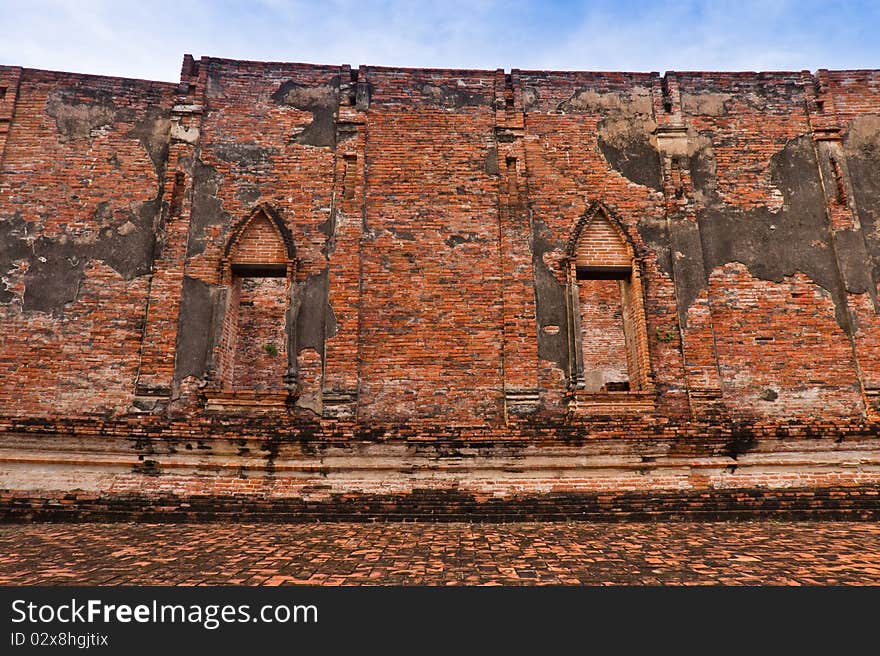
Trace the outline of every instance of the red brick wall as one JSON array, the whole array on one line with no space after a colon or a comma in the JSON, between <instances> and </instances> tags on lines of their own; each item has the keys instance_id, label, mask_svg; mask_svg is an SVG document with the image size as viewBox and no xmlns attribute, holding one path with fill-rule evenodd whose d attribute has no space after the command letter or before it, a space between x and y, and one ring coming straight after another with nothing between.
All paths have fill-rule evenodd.
<instances>
[{"instance_id":1,"label":"red brick wall","mask_svg":"<svg viewBox=\"0 0 880 656\"><path fill-rule=\"evenodd\" d=\"M580 280L577 285L579 297L580 321L586 389L590 391L598 391L609 382L620 383L629 382L628 362L624 329L621 290L622 282L617 280Z\"/></svg>"},{"instance_id":2,"label":"red brick wall","mask_svg":"<svg viewBox=\"0 0 880 656\"><path fill-rule=\"evenodd\" d=\"M133 398L147 300L154 236L164 192L162 178L167 143L162 144L175 85L23 69L15 85L9 85L2 105L9 118L8 132L0 154L0 269L0 407L5 415L55 417L68 414L126 413ZM0 68L3 77L16 69Z\"/></svg>"},{"instance_id":3,"label":"red brick wall","mask_svg":"<svg viewBox=\"0 0 880 656\"><path fill-rule=\"evenodd\" d=\"M283 377L286 372L287 344L284 318L286 309L287 279L278 277L243 277L237 283L240 287L238 294L239 303L233 372L233 388L259 391L283 389Z\"/></svg>"},{"instance_id":4,"label":"red brick wall","mask_svg":"<svg viewBox=\"0 0 880 656\"><path fill-rule=\"evenodd\" d=\"M492 76L487 73L369 69L369 79L374 89L367 121L367 177L365 229L361 263L359 416L365 419L399 419L425 415L441 417L446 421L489 422L497 420L502 408L501 347L501 297L498 250L498 180L485 169L495 112L490 111ZM451 110L446 99L460 93L473 95L480 103Z\"/></svg>"},{"instance_id":5,"label":"red brick wall","mask_svg":"<svg viewBox=\"0 0 880 656\"><path fill-rule=\"evenodd\" d=\"M871 400L880 388L878 276L880 191L872 180L880 99L877 72L677 74L427 70L246 62L186 58L180 86L0 67L7 94L0 104L0 320L0 414L49 419L98 413L202 416L206 394L222 386L280 389L292 370L298 385L286 412L330 430L338 416L364 427L415 421L434 430L520 430L519 413L541 426L589 425L594 417L568 418L572 351L565 251L587 210L599 201L611 217L590 224L575 255L578 263L632 265L638 277L630 321L643 325L646 338L622 356L617 281L580 282L583 354L620 376L636 353L658 417L682 426L696 420L861 422L874 418ZM290 264L289 278L261 279L238 289L229 262ZM251 216L257 216L230 251L230 243Z\"/></svg>"}]
</instances>

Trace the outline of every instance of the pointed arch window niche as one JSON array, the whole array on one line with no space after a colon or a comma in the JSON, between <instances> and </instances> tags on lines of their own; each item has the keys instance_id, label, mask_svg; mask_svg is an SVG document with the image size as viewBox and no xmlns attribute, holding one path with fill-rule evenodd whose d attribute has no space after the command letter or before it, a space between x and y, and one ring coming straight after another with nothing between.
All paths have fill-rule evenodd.
<instances>
[{"instance_id":1,"label":"pointed arch window niche","mask_svg":"<svg viewBox=\"0 0 880 656\"><path fill-rule=\"evenodd\" d=\"M221 261L221 283L224 293L219 314L215 319L215 333L219 331L214 352L213 383L207 406L208 410L283 409L296 394L297 386L295 335L291 294L295 265L295 251L291 234L277 213L267 206L261 206L249 215L232 233Z\"/></svg>"},{"instance_id":2,"label":"pointed arch window niche","mask_svg":"<svg viewBox=\"0 0 880 656\"><path fill-rule=\"evenodd\" d=\"M635 412L652 410L654 406L654 391L651 379L640 267L632 245L620 225L603 203L593 202L577 224L568 243L564 263L568 285L567 302L569 345L569 383L570 409L582 412Z\"/></svg>"}]
</instances>

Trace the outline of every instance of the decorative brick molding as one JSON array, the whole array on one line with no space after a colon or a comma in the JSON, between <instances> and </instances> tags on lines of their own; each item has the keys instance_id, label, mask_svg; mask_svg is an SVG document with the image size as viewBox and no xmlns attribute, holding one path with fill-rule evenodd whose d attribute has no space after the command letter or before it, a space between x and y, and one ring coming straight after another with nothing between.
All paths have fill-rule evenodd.
<instances>
[{"instance_id":1,"label":"decorative brick molding","mask_svg":"<svg viewBox=\"0 0 880 656\"><path fill-rule=\"evenodd\" d=\"M651 411L654 406L654 394L648 350L640 267L629 239L607 207L599 201L594 201L575 226L566 246L566 257L563 261L568 281L568 320L570 340L570 410L574 412L603 412L616 407L622 412ZM611 370L618 380L606 382L597 368L605 367L605 375ZM617 398L621 405L614 406Z\"/></svg>"}]
</instances>

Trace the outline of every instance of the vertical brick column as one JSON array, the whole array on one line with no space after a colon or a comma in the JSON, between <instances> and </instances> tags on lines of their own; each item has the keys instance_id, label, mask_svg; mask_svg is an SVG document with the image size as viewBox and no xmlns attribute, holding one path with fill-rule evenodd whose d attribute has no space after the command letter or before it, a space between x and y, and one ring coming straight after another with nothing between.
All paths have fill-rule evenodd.
<instances>
[{"instance_id":1,"label":"vertical brick column","mask_svg":"<svg viewBox=\"0 0 880 656\"><path fill-rule=\"evenodd\" d=\"M2 165L9 130L13 119L21 72L21 67L6 67L0 66L0 165Z\"/></svg>"},{"instance_id":2,"label":"vertical brick column","mask_svg":"<svg viewBox=\"0 0 880 656\"><path fill-rule=\"evenodd\" d=\"M365 67L354 73L345 65L340 72L341 83L336 128L336 155L334 177L332 219L333 232L330 240L329 255L329 303L335 315L336 333L326 338L322 403L324 416L351 417L356 413L358 386L361 252L365 204L366 160L366 112L369 106L369 91Z\"/></svg>"},{"instance_id":3,"label":"vertical brick column","mask_svg":"<svg viewBox=\"0 0 880 656\"><path fill-rule=\"evenodd\" d=\"M185 55L181 75L181 81L171 115L171 139L164 183L164 199L161 225L157 227L157 242L136 389L136 407L149 410L158 399L170 397L172 389L179 315L190 221L193 183L193 164L198 154L200 124L203 111L203 94L205 86L205 73L190 55Z\"/></svg>"},{"instance_id":4,"label":"vertical brick column","mask_svg":"<svg viewBox=\"0 0 880 656\"><path fill-rule=\"evenodd\" d=\"M523 144L524 126L522 91L515 77L515 71L508 75L499 69L495 77L495 143L497 155L499 224L499 255L502 285L503 341L502 350L505 399L505 415L532 412L538 408L539 398L537 375L537 330L531 242L531 230L527 208L527 168Z\"/></svg>"},{"instance_id":5,"label":"vertical brick column","mask_svg":"<svg viewBox=\"0 0 880 656\"><path fill-rule=\"evenodd\" d=\"M672 271L679 310L680 336L685 378L692 413L696 419L714 415L721 410L721 380L716 349L711 303L703 282L707 277L690 169L687 128L681 109L681 96L678 80L670 73L663 79L656 78L652 88L654 114L657 125L656 136L661 159L661 177L672 260ZM690 305L685 301L693 289L702 289Z\"/></svg>"},{"instance_id":6,"label":"vertical brick column","mask_svg":"<svg viewBox=\"0 0 880 656\"><path fill-rule=\"evenodd\" d=\"M847 292L846 329L850 338L860 386L865 404L866 416L871 419L880 419L880 305L871 274L871 261L854 198L851 179L842 142L842 129L832 94L829 90L828 71L820 70L814 78L809 71L802 72L802 82L806 100L805 104L823 190L832 246L842 285Z\"/></svg>"}]
</instances>

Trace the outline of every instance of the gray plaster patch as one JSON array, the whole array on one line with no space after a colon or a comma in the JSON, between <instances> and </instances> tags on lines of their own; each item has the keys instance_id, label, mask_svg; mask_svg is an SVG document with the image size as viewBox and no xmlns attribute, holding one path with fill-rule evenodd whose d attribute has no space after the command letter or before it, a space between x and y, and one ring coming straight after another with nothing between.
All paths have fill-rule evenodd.
<instances>
[{"instance_id":1,"label":"gray plaster patch","mask_svg":"<svg viewBox=\"0 0 880 656\"><path fill-rule=\"evenodd\" d=\"M653 107L650 89L646 87L633 87L626 92L607 92L601 93L587 89L578 90L567 100L557 105L557 110L564 113L583 111L603 113L619 113L627 115L641 115L645 117L650 117L653 111Z\"/></svg>"},{"instance_id":2,"label":"gray plaster patch","mask_svg":"<svg viewBox=\"0 0 880 656\"><path fill-rule=\"evenodd\" d=\"M455 248L463 244L475 242L482 242L487 240L480 237L475 233L469 232L464 233L457 233L449 236L444 242L449 248Z\"/></svg>"},{"instance_id":3,"label":"gray plaster patch","mask_svg":"<svg viewBox=\"0 0 880 656\"><path fill-rule=\"evenodd\" d=\"M325 319L333 314L329 306L329 269L324 269L320 273L309 276L302 284L298 286L295 292L299 300L299 309L296 328L297 342L297 353L310 348L323 355L325 333ZM335 335L335 316L331 332Z\"/></svg>"},{"instance_id":4,"label":"gray plaster patch","mask_svg":"<svg viewBox=\"0 0 880 656\"><path fill-rule=\"evenodd\" d=\"M133 113L128 109L120 109L114 104L112 95L102 90L67 88L58 88L48 94L45 111L55 120L56 126L64 141L83 139L92 140L97 130L107 127L120 120L129 120Z\"/></svg>"},{"instance_id":5,"label":"gray plaster patch","mask_svg":"<svg viewBox=\"0 0 880 656\"><path fill-rule=\"evenodd\" d=\"M218 289L199 280L186 276L183 282L176 353L175 372L175 380L180 381L189 376L203 377L205 373L212 346L211 331L215 305L218 301Z\"/></svg>"},{"instance_id":6,"label":"gray plaster patch","mask_svg":"<svg viewBox=\"0 0 880 656\"><path fill-rule=\"evenodd\" d=\"M34 242L33 256L30 258L28 270L25 276L25 288L22 307L25 312L36 311L60 315L65 305L76 300L84 275L85 259L76 254L79 250L73 242L60 243L41 237Z\"/></svg>"},{"instance_id":7,"label":"gray plaster patch","mask_svg":"<svg viewBox=\"0 0 880 656\"><path fill-rule=\"evenodd\" d=\"M64 234L54 238L40 237L32 240L27 234L28 227L18 214L0 222L0 277L4 276L16 260L26 260L28 269L24 275L24 291L22 308L25 312L36 311L60 315L65 305L76 300L83 281L85 267L89 260L102 261L127 280L150 273L155 241L153 227L159 204L158 199L141 203L135 212L128 208L114 208L108 203L100 203L94 211L91 221L98 231L76 237ZM0 288L0 302L10 302L13 298L4 283Z\"/></svg>"},{"instance_id":8,"label":"gray plaster patch","mask_svg":"<svg viewBox=\"0 0 880 656\"><path fill-rule=\"evenodd\" d=\"M661 270L668 275L671 275L671 258L669 241L666 220L654 218L650 216L645 216L638 221L637 226L637 230L644 242L657 259L658 265Z\"/></svg>"},{"instance_id":9,"label":"gray plaster patch","mask_svg":"<svg viewBox=\"0 0 880 656\"><path fill-rule=\"evenodd\" d=\"M187 258L204 252L207 240L206 230L209 226L222 225L228 226L232 224L232 217L223 209L221 201L218 196L218 190L223 180L222 176L217 172L215 168L200 161L195 161L193 168L193 196L190 228L187 249Z\"/></svg>"},{"instance_id":10,"label":"gray plaster patch","mask_svg":"<svg viewBox=\"0 0 880 656\"><path fill-rule=\"evenodd\" d=\"M164 180L164 174L167 161L170 138L170 110L156 107L149 107L143 118L138 121L133 128L125 137L137 138L150 157L160 181Z\"/></svg>"},{"instance_id":11,"label":"gray plaster patch","mask_svg":"<svg viewBox=\"0 0 880 656\"><path fill-rule=\"evenodd\" d=\"M266 173L271 169L273 156L277 154L278 148L263 146L253 143L242 143L233 142L229 143L218 143L211 146L212 152L222 160L234 164L242 171L257 173Z\"/></svg>"},{"instance_id":12,"label":"gray plaster patch","mask_svg":"<svg viewBox=\"0 0 880 656\"><path fill-rule=\"evenodd\" d=\"M485 90L460 86L437 85L430 83L423 83L420 88L423 101L430 105L445 108L452 108L490 106L493 100Z\"/></svg>"},{"instance_id":13,"label":"gray plaster patch","mask_svg":"<svg viewBox=\"0 0 880 656\"><path fill-rule=\"evenodd\" d=\"M15 261L26 260L32 255L32 248L28 238L28 225L18 212L0 221L0 304L9 304L15 296L4 279L11 269Z\"/></svg>"},{"instance_id":14,"label":"gray plaster patch","mask_svg":"<svg viewBox=\"0 0 880 656\"><path fill-rule=\"evenodd\" d=\"M498 175L499 173L497 148L491 147L486 150L485 171L487 175Z\"/></svg>"},{"instance_id":15,"label":"gray plaster patch","mask_svg":"<svg viewBox=\"0 0 880 656\"><path fill-rule=\"evenodd\" d=\"M779 210L762 207L747 210L724 203L715 190L714 158L710 152L696 152L691 159L692 179L705 204L698 212L699 240L692 223L684 221L670 223L670 241L678 251L674 256L687 260L699 258L701 247L704 260L704 274L676 281L680 316L685 316L690 306L708 284L708 277L714 269L736 261L743 264L755 278L779 283L797 272L803 273L830 294L834 302L837 322L846 331L852 330L846 303L846 291L861 293L864 289L845 289L832 248L818 166L810 136L804 135L791 140L770 159L772 183L781 191L784 200ZM649 233L642 236L650 243L658 236ZM639 223L640 232L646 227ZM700 271L697 266L690 271Z\"/></svg>"},{"instance_id":16,"label":"gray plaster patch","mask_svg":"<svg viewBox=\"0 0 880 656\"><path fill-rule=\"evenodd\" d=\"M613 169L634 183L658 190L661 190L660 167L660 157L652 135L657 126L652 118L653 109L650 89L646 87L635 87L627 92L598 92L587 89L579 89L569 99L557 105L557 111L564 113L585 112L599 114L602 118L599 123L597 140L600 151Z\"/></svg>"},{"instance_id":17,"label":"gray plaster patch","mask_svg":"<svg viewBox=\"0 0 880 656\"><path fill-rule=\"evenodd\" d=\"M612 168L631 181L657 190L661 190L660 165L660 156L656 148L651 142L651 134L656 127L652 120L635 117L610 116L600 120L598 134L598 145L603 155Z\"/></svg>"},{"instance_id":18,"label":"gray plaster patch","mask_svg":"<svg viewBox=\"0 0 880 656\"><path fill-rule=\"evenodd\" d=\"M726 102L732 98L731 94L715 92L692 93L683 92L681 95L681 105L683 113L690 116L722 116L727 114Z\"/></svg>"},{"instance_id":19,"label":"gray plaster patch","mask_svg":"<svg viewBox=\"0 0 880 656\"><path fill-rule=\"evenodd\" d=\"M244 206L252 206L261 198L262 193L258 185L245 183L238 186L236 193L236 197Z\"/></svg>"},{"instance_id":20,"label":"gray plaster patch","mask_svg":"<svg viewBox=\"0 0 880 656\"><path fill-rule=\"evenodd\" d=\"M875 285L880 277L880 115L865 115L857 118L850 123L845 134L843 144L855 202L868 252L872 259L872 278Z\"/></svg>"},{"instance_id":21,"label":"gray plaster patch","mask_svg":"<svg viewBox=\"0 0 880 656\"><path fill-rule=\"evenodd\" d=\"M150 273L154 254L155 241L154 222L161 209L159 200L155 199L140 204L136 213L126 209L113 211L112 224L101 228L97 239L85 253L88 257L101 260L128 280Z\"/></svg>"},{"instance_id":22,"label":"gray plaster patch","mask_svg":"<svg viewBox=\"0 0 880 656\"><path fill-rule=\"evenodd\" d=\"M535 276L536 316L539 329L537 333L539 358L556 363L562 371L569 371L568 334L568 327L565 284L559 282L544 260L544 254L553 251L562 251L564 244L550 241L551 230L542 220L535 218L533 222L533 264ZM544 331L543 326L558 326L558 331Z\"/></svg>"},{"instance_id":23,"label":"gray plaster patch","mask_svg":"<svg viewBox=\"0 0 880 656\"><path fill-rule=\"evenodd\" d=\"M290 106L303 111L311 112L313 116L313 121L301 131L292 137L292 142L321 147L330 147L335 145L336 136L335 115L338 104L339 82L338 77L334 77L330 84L314 86L309 86L290 80L281 84L271 98L275 103L285 106Z\"/></svg>"},{"instance_id":24,"label":"gray plaster patch","mask_svg":"<svg viewBox=\"0 0 880 656\"><path fill-rule=\"evenodd\" d=\"M540 95L538 90L532 87L526 87L523 91L522 96L523 108L526 113L533 110L539 106L540 99Z\"/></svg>"}]
</instances>

